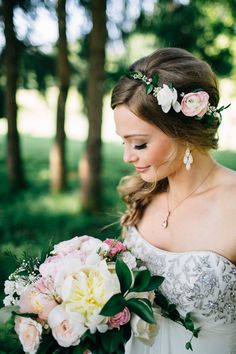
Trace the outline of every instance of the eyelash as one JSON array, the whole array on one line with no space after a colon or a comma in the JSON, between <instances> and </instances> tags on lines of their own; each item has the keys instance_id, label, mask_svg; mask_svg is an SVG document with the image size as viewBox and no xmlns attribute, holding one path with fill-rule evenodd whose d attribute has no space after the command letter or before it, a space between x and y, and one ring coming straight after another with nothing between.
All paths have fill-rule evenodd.
<instances>
[{"instance_id":1,"label":"eyelash","mask_svg":"<svg viewBox=\"0 0 236 354\"><path fill-rule=\"evenodd\" d=\"M134 145L134 147L133 148L137 150L141 150L146 148L147 147L147 143L145 143L138 145ZM124 141L123 143L122 141L122 145L125 145Z\"/></svg>"},{"instance_id":2,"label":"eyelash","mask_svg":"<svg viewBox=\"0 0 236 354\"><path fill-rule=\"evenodd\" d=\"M140 145L136 145L133 147L137 150L145 149L147 147L147 143L145 143Z\"/></svg>"}]
</instances>

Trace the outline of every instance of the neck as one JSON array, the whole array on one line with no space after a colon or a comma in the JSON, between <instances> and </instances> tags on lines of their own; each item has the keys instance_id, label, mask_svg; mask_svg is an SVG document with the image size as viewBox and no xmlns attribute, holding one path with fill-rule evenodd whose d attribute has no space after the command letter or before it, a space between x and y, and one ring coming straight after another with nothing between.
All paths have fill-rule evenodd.
<instances>
[{"instance_id":1,"label":"neck","mask_svg":"<svg viewBox=\"0 0 236 354\"><path fill-rule=\"evenodd\" d=\"M196 188L196 193L198 193L205 190L211 186L213 175L211 172L208 179L206 177L216 164L216 163L209 154L204 154L197 151L192 151L193 159L193 163L189 172L182 163L180 168L168 177L169 185L169 196L170 204L173 205L177 203L192 193ZM204 181L205 177L207 179Z\"/></svg>"}]
</instances>

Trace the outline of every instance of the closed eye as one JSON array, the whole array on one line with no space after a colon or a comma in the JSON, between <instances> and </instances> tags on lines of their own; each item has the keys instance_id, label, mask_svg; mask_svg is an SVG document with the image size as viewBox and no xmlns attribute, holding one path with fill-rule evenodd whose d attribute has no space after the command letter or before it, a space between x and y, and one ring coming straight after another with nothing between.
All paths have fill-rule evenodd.
<instances>
[{"instance_id":1,"label":"closed eye","mask_svg":"<svg viewBox=\"0 0 236 354\"><path fill-rule=\"evenodd\" d=\"M145 143L140 145L136 145L133 147L137 150L145 149L147 147L147 143Z\"/></svg>"}]
</instances>

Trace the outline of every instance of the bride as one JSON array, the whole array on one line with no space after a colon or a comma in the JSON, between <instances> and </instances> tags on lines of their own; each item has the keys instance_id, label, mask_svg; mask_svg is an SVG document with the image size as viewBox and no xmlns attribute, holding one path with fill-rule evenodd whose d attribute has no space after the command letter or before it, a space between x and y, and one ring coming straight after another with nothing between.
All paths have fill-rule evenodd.
<instances>
[{"instance_id":1,"label":"bride","mask_svg":"<svg viewBox=\"0 0 236 354\"><path fill-rule=\"evenodd\" d=\"M199 60L185 50L174 48L165 48L139 60L130 67L126 76L122 77L113 90L111 105L114 111L117 134L122 138L124 145L124 162L134 165L136 172L133 176L124 177L118 189L128 208L122 217L121 222L124 227L127 246L132 249L135 255L145 261L153 274L163 275L165 280L160 290L177 308L182 315L191 312L196 325L202 327L198 338L194 338L192 343L194 354L236 354L236 173L218 164L211 156L210 150L217 148L217 129L221 120L221 113L225 107L218 107L219 93L215 76L208 64ZM181 326L163 317L159 322L160 328L153 346L149 347L133 337L126 346L126 354L182 354L186 352L185 345L190 333Z\"/></svg>"}]
</instances>

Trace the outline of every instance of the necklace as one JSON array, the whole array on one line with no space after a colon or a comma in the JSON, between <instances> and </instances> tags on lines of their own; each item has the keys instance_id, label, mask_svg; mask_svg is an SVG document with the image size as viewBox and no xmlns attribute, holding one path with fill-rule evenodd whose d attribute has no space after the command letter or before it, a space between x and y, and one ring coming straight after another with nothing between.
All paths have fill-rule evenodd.
<instances>
[{"instance_id":1,"label":"necklace","mask_svg":"<svg viewBox=\"0 0 236 354\"><path fill-rule=\"evenodd\" d=\"M216 164L214 164L214 165L207 174L198 186L189 194L177 204L174 208L170 209L169 206L168 197L168 193L167 196L167 214L165 218L162 222L162 226L164 229L168 227L169 222L169 218L172 212L177 208L188 198L195 192L199 189L202 184L203 186L203 184L207 179L213 171L216 166Z\"/></svg>"}]
</instances>

